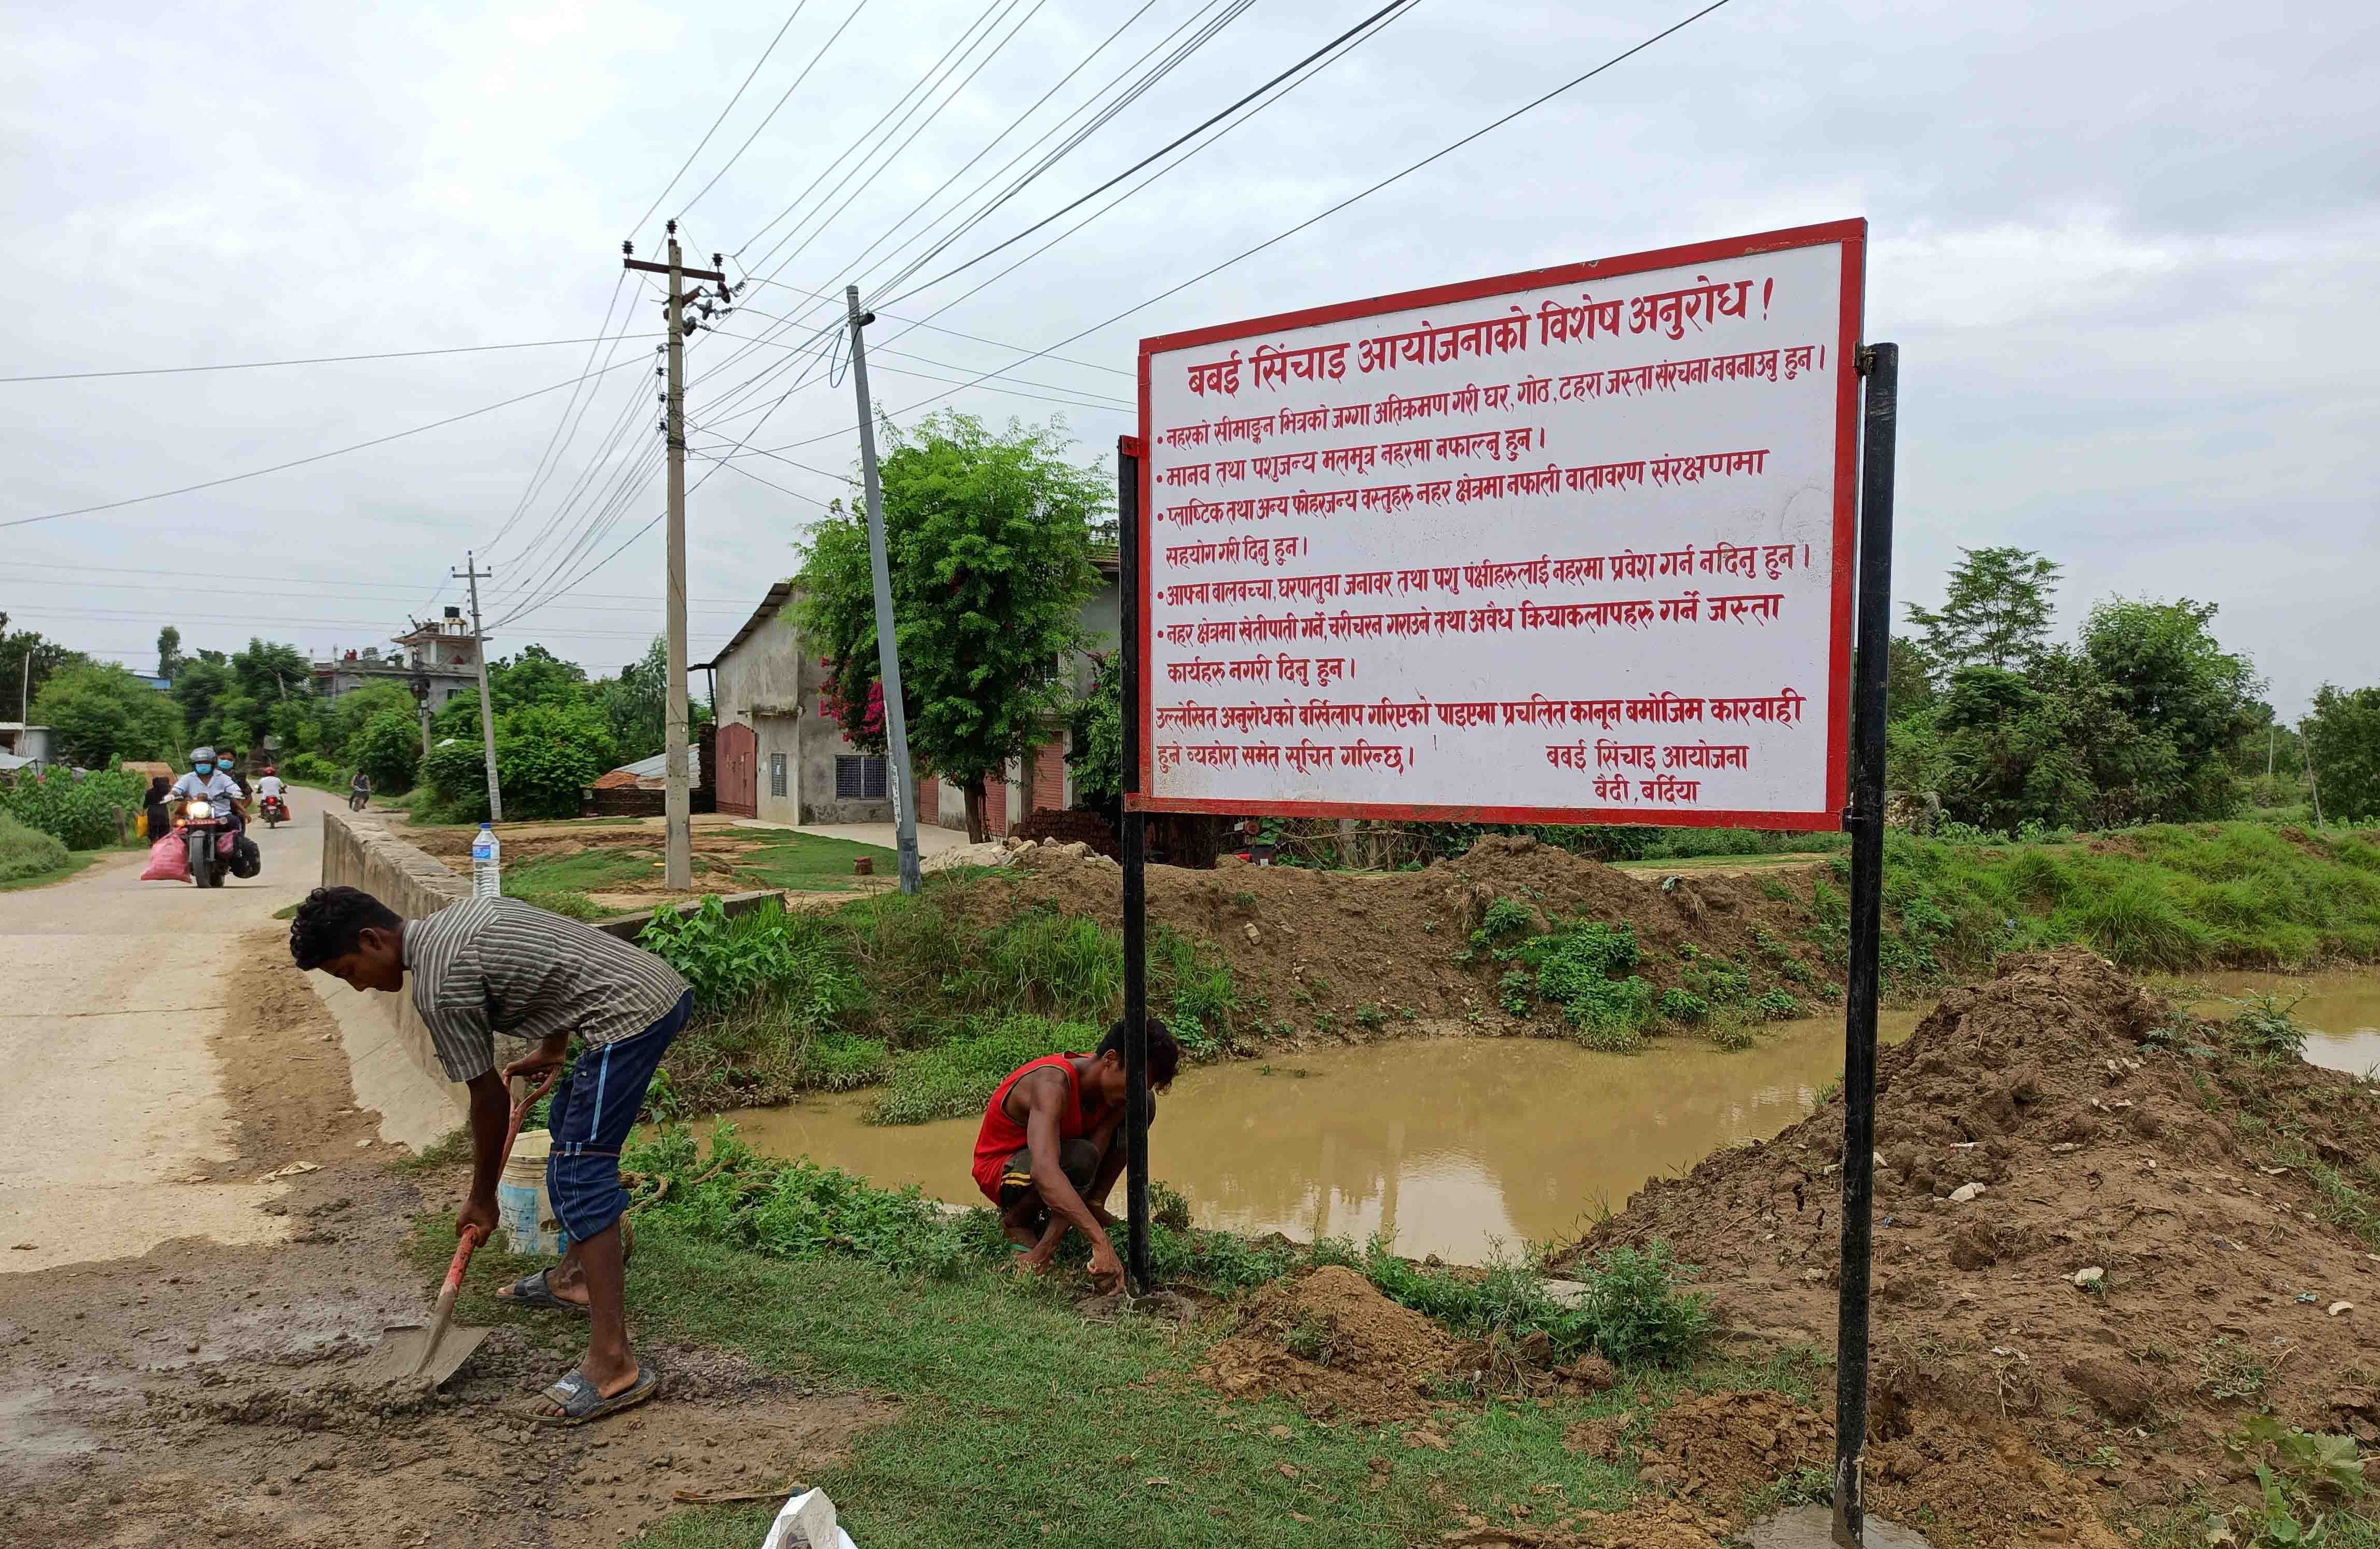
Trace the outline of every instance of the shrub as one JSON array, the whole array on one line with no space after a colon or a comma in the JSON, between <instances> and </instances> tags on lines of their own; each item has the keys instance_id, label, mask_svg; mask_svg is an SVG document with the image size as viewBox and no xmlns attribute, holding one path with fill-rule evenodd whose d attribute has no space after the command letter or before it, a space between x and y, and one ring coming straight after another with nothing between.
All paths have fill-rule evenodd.
<instances>
[{"instance_id":1,"label":"shrub","mask_svg":"<svg viewBox=\"0 0 2380 1549\"><path fill-rule=\"evenodd\" d=\"M1516 969L1506 972L1499 980L1497 992L1499 1003L1504 1010L1514 1017L1526 1018L1531 1015L1533 1009L1532 990L1535 981L1527 972Z\"/></svg>"},{"instance_id":2,"label":"shrub","mask_svg":"<svg viewBox=\"0 0 2380 1549\"><path fill-rule=\"evenodd\" d=\"M22 770L12 779L0 776L0 811L30 828L53 836L72 851L113 847L116 841L115 812L120 808L128 816L143 809L147 782L140 774L118 770L93 771L78 777L67 769L52 768L38 775Z\"/></svg>"},{"instance_id":3,"label":"shrub","mask_svg":"<svg viewBox=\"0 0 2380 1549\"><path fill-rule=\"evenodd\" d=\"M297 752L280 760L278 767L285 780L317 785L338 785L340 781L339 770L330 760L315 753Z\"/></svg>"},{"instance_id":4,"label":"shrub","mask_svg":"<svg viewBox=\"0 0 2380 1549\"><path fill-rule=\"evenodd\" d=\"M2295 1000L2285 1003L2269 992L2256 992L2228 1000L2238 1009L2226 1027L2226 1042L2250 1057L2269 1061L2301 1059L2308 1032L2292 1015Z\"/></svg>"},{"instance_id":5,"label":"shrub","mask_svg":"<svg viewBox=\"0 0 2380 1549\"><path fill-rule=\"evenodd\" d=\"M1386 1296L1470 1338L1518 1340L1539 1331L1547 1335L1559 1360L1594 1349L1622 1365L1680 1365L1697 1355L1711 1337L1714 1322L1706 1296L1683 1289L1693 1271L1673 1263L1665 1245L1656 1240L1643 1249L1613 1249L1576 1276L1586 1290L1574 1305L1556 1301L1529 1267L1499 1255L1491 1258L1484 1273L1474 1275L1411 1265L1392 1254L1385 1240L1376 1236L1358 1257L1347 1244L1316 1243L1315 1262L1344 1262L1363 1270Z\"/></svg>"},{"instance_id":6,"label":"shrub","mask_svg":"<svg viewBox=\"0 0 2380 1549\"><path fill-rule=\"evenodd\" d=\"M893 1058L888 1090L868 1110L864 1119L870 1124L913 1124L980 1113L1002 1080L1019 1066L1048 1054L1092 1049L1103 1035L1099 1028L1087 1023L1057 1023L1035 1014L1014 1015L981 1032Z\"/></svg>"},{"instance_id":7,"label":"shrub","mask_svg":"<svg viewBox=\"0 0 2380 1549\"><path fill-rule=\"evenodd\" d=\"M1588 1288L1583 1309L1594 1324L1596 1342L1606 1357L1620 1364L1677 1365L1692 1359L1708 1340L1715 1325L1707 1296L1683 1289L1694 1272L1673 1262L1666 1245L1657 1240L1641 1249L1619 1248L1605 1252L1584 1279Z\"/></svg>"},{"instance_id":8,"label":"shrub","mask_svg":"<svg viewBox=\"0 0 2380 1549\"><path fill-rule=\"evenodd\" d=\"M860 999L860 986L825 930L810 916L787 915L776 902L729 918L719 897L711 894L688 914L661 905L639 937L639 945L662 957L688 980L699 1007L714 1010L767 991L785 997L788 1014L807 1030L824 1026Z\"/></svg>"},{"instance_id":9,"label":"shrub","mask_svg":"<svg viewBox=\"0 0 2380 1549\"><path fill-rule=\"evenodd\" d=\"M0 811L0 883L22 880L53 872L66 865L69 858L67 846L54 836L30 828Z\"/></svg>"},{"instance_id":10,"label":"shrub","mask_svg":"<svg viewBox=\"0 0 2380 1549\"><path fill-rule=\"evenodd\" d=\"M1710 1011L1709 1002L1684 988L1673 987L1663 991L1658 1001L1659 1014L1672 1021L1682 1023L1697 1023L1706 1018Z\"/></svg>"},{"instance_id":11,"label":"shrub","mask_svg":"<svg viewBox=\"0 0 2380 1549\"><path fill-rule=\"evenodd\" d=\"M1780 989L1771 989L1761 994L1755 1002L1755 1009L1767 1020L1791 1020L1804 1015L1804 1007L1792 994Z\"/></svg>"}]
</instances>

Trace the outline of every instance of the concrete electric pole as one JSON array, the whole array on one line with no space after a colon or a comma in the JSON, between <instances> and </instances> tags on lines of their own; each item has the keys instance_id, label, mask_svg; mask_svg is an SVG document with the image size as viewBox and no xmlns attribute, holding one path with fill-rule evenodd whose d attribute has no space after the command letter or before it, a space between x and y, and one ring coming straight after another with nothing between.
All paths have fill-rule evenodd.
<instances>
[{"instance_id":1,"label":"concrete electric pole","mask_svg":"<svg viewBox=\"0 0 2380 1549\"><path fill-rule=\"evenodd\" d=\"M891 766L888 782L894 807L900 890L914 895L921 886L915 809L915 789L905 732L905 716L891 592L877 454L864 352L864 325L873 321L873 313L862 313L857 285L847 287L848 321L862 456L866 510L883 702Z\"/></svg>"},{"instance_id":2,"label":"concrete electric pole","mask_svg":"<svg viewBox=\"0 0 2380 1549\"><path fill-rule=\"evenodd\" d=\"M478 572L474 555L468 550L466 572L449 572L454 577L466 579L468 583L488 794L492 821L503 822L500 784L496 758L491 696L488 684L485 644L477 593L477 580L492 577L492 572Z\"/></svg>"},{"instance_id":3,"label":"concrete electric pole","mask_svg":"<svg viewBox=\"0 0 2380 1549\"><path fill-rule=\"evenodd\" d=\"M667 383L664 428L667 459L666 565L665 886L677 891L691 889L688 672L685 531L686 503L684 398L685 279L689 277L716 284L722 302L728 294L723 272L685 269L674 220L668 223L668 263L657 264L634 260L630 244L623 243L625 268L667 275Z\"/></svg>"}]
</instances>

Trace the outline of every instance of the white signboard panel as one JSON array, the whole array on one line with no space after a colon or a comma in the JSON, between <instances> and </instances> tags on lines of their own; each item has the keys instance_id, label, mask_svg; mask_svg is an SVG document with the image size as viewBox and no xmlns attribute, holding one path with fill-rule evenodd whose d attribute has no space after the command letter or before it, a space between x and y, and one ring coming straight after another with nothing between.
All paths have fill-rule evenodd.
<instances>
[{"instance_id":1,"label":"white signboard panel","mask_svg":"<svg viewBox=\"0 0 2380 1549\"><path fill-rule=\"evenodd\" d=\"M1142 479L1138 528L1143 809L1256 814L1836 828L1844 798L1855 456L1855 388L1865 224L1854 221L1516 275L1145 340L1140 350Z\"/></svg>"}]
</instances>

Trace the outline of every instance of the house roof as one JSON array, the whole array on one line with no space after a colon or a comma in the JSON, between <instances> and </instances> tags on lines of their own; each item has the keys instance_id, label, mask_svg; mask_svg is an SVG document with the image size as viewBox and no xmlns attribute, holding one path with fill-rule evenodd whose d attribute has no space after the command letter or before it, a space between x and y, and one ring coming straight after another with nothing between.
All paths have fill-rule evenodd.
<instances>
[{"instance_id":1,"label":"house roof","mask_svg":"<svg viewBox=\"0 0 2380 1549\"><path fill-rule=\"evenodd\" d=\"M665 752L622 766L608 772L595 782L598 787L607 789L630 784L641 786L650 781L661 783L666 777L666 756ZM689 783L698 785L702 780L699 746L690 744L687 750Z\"/></svg>"},{"instance_id":2,"label":"house roof","mask_svg":"<svg viewBox=\"0 0 2380 1549\"><path fill-rule=\"evenodd\" d=\"M728 642L710 661L690 664L695 667L714 669L738 649L764 624L780 614L794 592L795 584L792 577L776 582L769 590L753 613Z\"/></svg>"}]
</instances>

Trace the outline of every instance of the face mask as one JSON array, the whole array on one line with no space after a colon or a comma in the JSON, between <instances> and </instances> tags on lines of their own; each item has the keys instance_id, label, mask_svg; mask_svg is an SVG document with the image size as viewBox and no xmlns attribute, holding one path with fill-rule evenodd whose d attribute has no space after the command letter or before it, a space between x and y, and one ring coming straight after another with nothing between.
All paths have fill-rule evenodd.
<instances>
[{"instance_id":1,"label":"face mask","mask_svg":"<svg viewBox=\"0 0 2380 1549\"><path fill-rule=\"evenodd\" d=\"M202 776L210 774L214 767L211 763L200 762L193 766L194 772Z\"/></svg>"}]
</instances>

